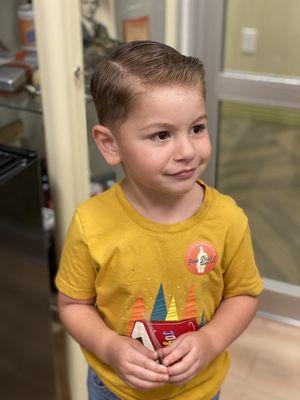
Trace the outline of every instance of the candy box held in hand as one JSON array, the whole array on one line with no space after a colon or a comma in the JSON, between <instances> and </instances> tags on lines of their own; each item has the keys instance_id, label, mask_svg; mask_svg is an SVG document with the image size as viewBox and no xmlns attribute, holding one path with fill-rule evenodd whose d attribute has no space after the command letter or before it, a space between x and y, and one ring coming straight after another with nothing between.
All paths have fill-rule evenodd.
<instances>
[{"instance_id":1,"label":"candy box held in hand","mask_svg":"<svg viewBox=\"0 0 300 400\"><path fill-rule=\"evenodd\" d=\"M185 333L190 332L197 331L199 328L197 322L193 319L187 319L180 321L153 321L139 320L135 321L131 334L131 337L140 341L143 345L151 350L156 350L160 348L165 347L169 345L173 342L181 335Z\"/></svg>"}]
</instances>

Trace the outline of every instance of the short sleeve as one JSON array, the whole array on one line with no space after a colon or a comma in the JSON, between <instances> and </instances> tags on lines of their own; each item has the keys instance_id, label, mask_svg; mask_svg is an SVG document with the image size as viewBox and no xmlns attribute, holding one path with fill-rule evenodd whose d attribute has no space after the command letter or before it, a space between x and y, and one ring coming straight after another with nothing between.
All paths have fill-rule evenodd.
<instances>
[{"instance_id":1,"label":"short sleeve","mask_svg":"<svg viewBox=\"0 0 300 400\"><path fill-rule=\"evenodd\" d=\"M230 252L230 258L225 266L223 277L224 281L224 285L223 298L226 298L238 295L248 295L257 296L263 289L263 284L257 267L255 261L249 227L247 224L244 233L239 240L236 240L232 243L228 242L227 246L232 246L233 253Z\"/></svg>"},{"instance_id":2,"label":"short sleeve","mask_svg":"<svg viewBox=\"0 0 300 400\"><path fill-rule=\"evenodd\" d=\"M68 231L63 248L62 254L57 275L55 281L58 290L70 297L81 300L85 300L95 296L96 263L91 257L78 211L74 216Z\"/></svg>"}]
</instances>

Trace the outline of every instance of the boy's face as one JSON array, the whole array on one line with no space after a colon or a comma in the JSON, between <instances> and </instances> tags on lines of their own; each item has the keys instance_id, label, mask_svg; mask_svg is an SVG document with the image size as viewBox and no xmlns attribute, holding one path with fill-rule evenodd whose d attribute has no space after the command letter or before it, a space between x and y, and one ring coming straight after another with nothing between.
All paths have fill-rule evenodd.
<instances>
[{"instance_id":1,"label":"boy's face","mask_svg":"<svg viewBox=\"0 0 300 400\"><path fill-rule=\"evenodd\" d=\"M125 122L121 124L116 137L117 147L125 172L127 187L133 186L150 191L154 194L177 195L183 195L191 191L197 178L203 174L211 155L211 146L208 134L207 127L205 104L203 97L199 88L174 84L175 85L155 86L149 87L143 93L138 95L137 104Z\"/></svg>"}]
</instances>

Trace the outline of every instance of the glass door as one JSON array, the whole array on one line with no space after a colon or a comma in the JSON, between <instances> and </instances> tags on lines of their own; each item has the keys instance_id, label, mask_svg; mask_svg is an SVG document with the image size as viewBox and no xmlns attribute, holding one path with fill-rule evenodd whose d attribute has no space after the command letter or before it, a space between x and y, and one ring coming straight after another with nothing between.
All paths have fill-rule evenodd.
<instances>
[{"instance_id":1,"label":"glass door","mask_svg":"<svg viewBox=\"0 0 300 400\"><path fill-rule=\"evenodd\" d=\"M200 2L199 15L205 15L198 55L205 61L207 73L208 97L207 101L209 125L215 147L215 152L209 175L210 181L223 192L233 196L237 202L247 213L252 233L257 262L265 283L265 290L262 296L261 312L291 323L300 324L300 264L299 260L300 238L299 232L300 222L300 54L297 50L300 39L300 27L298 21L300 10L300 3L296 0L229 0L225 1L209 0Z\"/></svg>"}]
</instances>

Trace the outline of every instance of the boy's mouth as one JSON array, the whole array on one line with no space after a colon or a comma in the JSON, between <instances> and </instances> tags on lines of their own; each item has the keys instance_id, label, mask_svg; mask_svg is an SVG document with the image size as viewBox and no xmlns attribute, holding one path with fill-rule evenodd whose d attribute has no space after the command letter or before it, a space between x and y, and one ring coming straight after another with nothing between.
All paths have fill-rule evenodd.
<instances>
[{"instance_id":1,"label":"boy's mouth","mask_svg":"<svg viewBox=\"0 0 300 400\"><path fill-rule=\"evenodd\" d=\"M184 169L179 171L175 173L169 174L168 175L181 178L187 178L193 176L196 169L197 168L190 168L188 169Z\"/></svg>"}]
</instances>

